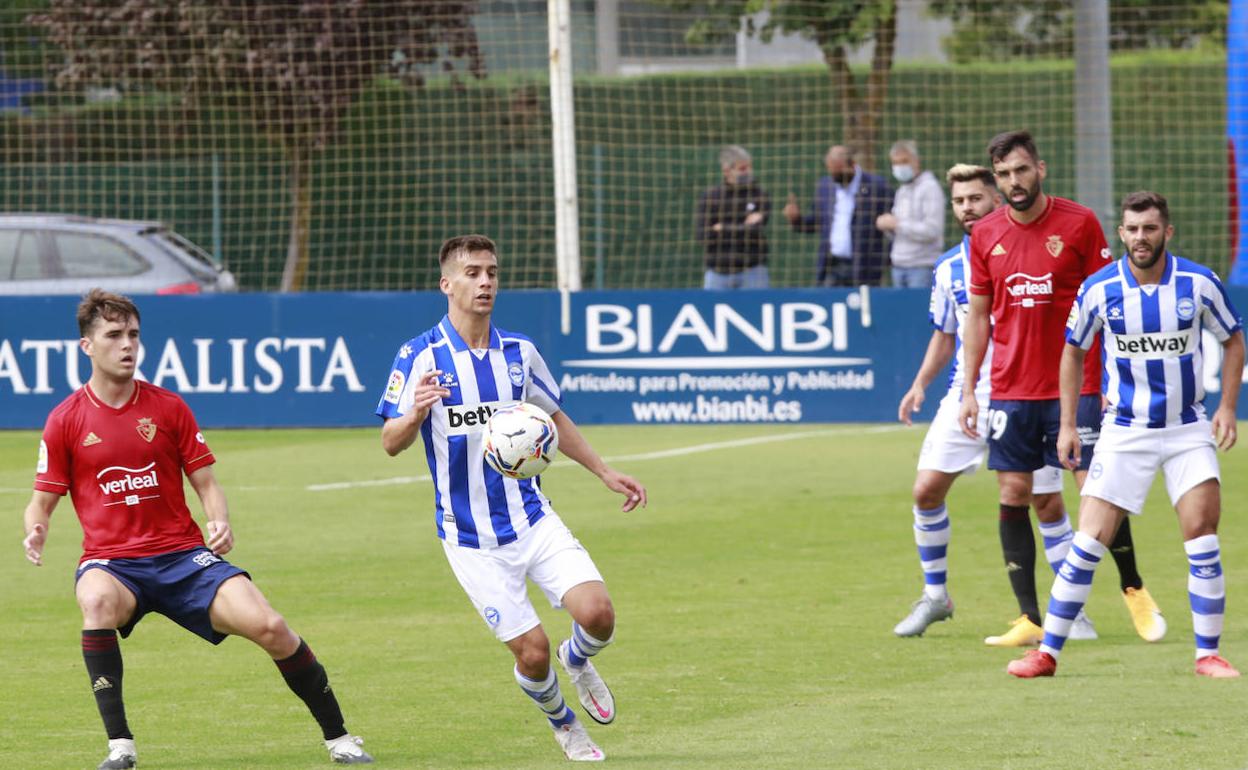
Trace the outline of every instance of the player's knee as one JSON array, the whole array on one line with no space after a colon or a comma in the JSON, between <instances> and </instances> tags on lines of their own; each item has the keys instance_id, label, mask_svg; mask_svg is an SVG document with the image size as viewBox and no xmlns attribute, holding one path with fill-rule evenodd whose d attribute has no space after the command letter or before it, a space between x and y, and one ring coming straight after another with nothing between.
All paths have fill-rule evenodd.
<instances>
[{"instance_id":1,"label":"player's knee","mask_svg":"<svg viewBox=\"0 0 1248 770\"><path fill-rule=\"evenodd\" d=\"M917 507L922 510L930 510L938 507L945 501L940 491L934 488L933 485L926 481L916 481L913 488L912 493L914 502Z\"/></svg>"},{"instance_id":2,"label":"player's knee","mask_svg":"<svg viewBox=\"0 0 1248 770\"><path fill-rule=\"evenodd\" d=\"M583 609L578 623L596 637L604 640L610 637L614 630L615 616L613 605L609 597L604 594L592 601Z\"/></svg>"},{"instance_id":3,"label":"player's knee","mask_svg":"<svg viewBox=\"0 0 1248 770\"><path fill-rule=\"evenodd\" d=\"M517 665L522 672L532 677L548 670L550 663L550 656L549 641L544 644L533 643L526 644L517 651L513 651L516 659Z\"/></svg>"},{"instance_id":4,"label":"player's knee","mask_svg":"<svg viewBox=\"0 0 1248 770\"><path fill-rule=\"evenodd\" d=\"M274 611L270 611L261 618L254 629L253 640L268 651L280 650L289 646L292 640L297 638L287 624L282 615Z\"/></svg>"},{"instance_id":5,"label":"player's knee","mask_svg":"<svg viewBox=\"0 0 1248 770\"><path fill-rule=\"evenodd\" d=\"M88 625L99 628L112 627L119 625L122 619L118 617L120 613L120 602L114 592L89 590L79 590L77 600L84 618Z\"/></svg>"}]
</instances>

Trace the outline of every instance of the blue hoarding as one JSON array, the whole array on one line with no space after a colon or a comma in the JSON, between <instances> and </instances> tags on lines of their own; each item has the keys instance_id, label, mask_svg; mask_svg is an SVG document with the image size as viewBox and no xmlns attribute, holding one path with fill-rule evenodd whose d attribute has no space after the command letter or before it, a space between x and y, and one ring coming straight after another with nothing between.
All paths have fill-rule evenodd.
<instances>
[{"instance_id":1,"label":"blue hoarding","mask_svg":"<svg viewBox=\"0 0 1248 770\"><path fill-rule=\"evenodd\" d=\"M532 336L558 378L569 414L582 423L655 423L892 421L930 338L925 291L889 290L818 290L727 292L671 291L503 292L494 316L498 326ZM183 394L204 427L348 426L377 424L373 413L399 345L436 323L445 312L446 299L438 292L406 293L249 294L139 298L144 344L139 367L142 378ZM90 375L89 362L79 350L74 297L18 298L0 301L0 428L39 428L50 410ZM945 386L941 380L931 386L921 419L930 418ZM1216 358L1206 367L1206 388L1217 390ZM1248 290L1232 290L1239 308L1248 307Z\"/></svg>"}]
</instances>

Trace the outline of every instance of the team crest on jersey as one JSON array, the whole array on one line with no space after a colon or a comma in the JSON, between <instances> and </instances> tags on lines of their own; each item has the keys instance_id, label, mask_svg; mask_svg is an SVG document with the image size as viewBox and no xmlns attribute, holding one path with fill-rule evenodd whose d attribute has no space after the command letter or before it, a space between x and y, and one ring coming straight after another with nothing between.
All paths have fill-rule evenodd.
<instances>
[{"instance_id":1,"label":"team crest on jersey","mask_svg":"<svg viewBox=\"0 0 1248 770\"><path fill-rule=\"evenodd\" d=\"M1056 234L1049 236L1045 246L1047 250L1053 258L1058 258L1064 249L1064 244L1060 235Z\"/></svg>"},{"instance_id":2,"label":"team crest on jersey","mask_svg":"<svg viewBox=\"0 0 1248 770\"><path fill-rule=\"evenodd\" d=\"M156 435L158 429L152 418L139 418L136 430L143 439L148 442L152 442Z\"/></svg>"},{"instance_id":3,"label":"team crest on jersey","mask_svg":"<svg viewBox=\"0 0 1248 770\"><path fill-rule=\"evenodd\" d=\"M520 387L523 383L524 379L524 373L523 368L520 363L513 362L508 367L508 375L510 380L516 387Z\"/></svg>"},{"instance_id":4,"label":"team crest on jersey","mask_svg":"<svg viewBox=\"0 0 1248 770\"><path fill-rule=\"evenodd\" d=\"M89 432L80 444L84 447L87 447L102 443L102 440L93 432Z\"/></svg>"},{"instance_id":5,"label":"team crest on jersey","mask_svg":"<svg viewBox=\"0 0 1248 770\"><path fill-rule=\"evenodd\" d=\"M1181 320L1189 320L1194 317L1196 310L1195 301L1191 298L1185 297L1178 300L1176 304L1176 313Z\"/></svg>"}]
</instances>

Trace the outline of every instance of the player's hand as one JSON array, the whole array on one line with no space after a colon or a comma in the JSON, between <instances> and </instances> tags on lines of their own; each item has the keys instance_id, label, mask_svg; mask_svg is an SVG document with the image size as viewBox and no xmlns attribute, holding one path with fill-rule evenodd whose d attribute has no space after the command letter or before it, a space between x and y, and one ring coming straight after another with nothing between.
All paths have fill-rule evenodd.
<instances>
[{"instance_id":1,"label":"player's hand","mask_svg":"<svg viewBox=\"0 0 1248 770\"><path fill-rule=\"evenodd\" d=\"M441 385L439 379L442 374L441 370L432 370L420 376L416 386L412 389L412 396L411 409L423 416L436 402L451 395L450 390Z\"/></svg>"},{"instance_id":2,"label":"player's hand","mask_svg":"<svg viewBox=\"0 0 1248 770\"><path fill-rule=\"evenodd\" d=\"M31 532L23 539L23 546L26 557L30 562L36 566L42 566L41 558L47 535L47 528L44 524L40 523L34 525Z\"/></svg>"},{"instance_id":3,"label":"player's hand","mask_svg":"<svg viewBox=\"0 0 1248 770\"><path fill-rule=\"evenodd\" d=\"M1073 471L1078 469L1081 462L1082 445L1076 429L1069 427L1060 427L1057 441L1056 450L1059 461L1069 470Z\"/></svg>"},{"instance_id":4,"label":"player's hand","mask_svg":"<svg viewBox=\"0 0 1248 770\"><path fill-rule=\"evenodd\" d=\"M903 397L899 405L898 412L898 419L908 426L912 425L912 414L919 412L925 399L925 390L913 383L911 387Z\"/></svg>"},{"instance_id":5,"label":"player's hand","mask_svg":"<svg viewBox=\"0 0 1248 770\"><path fill-rule=\"evenodd\" d=\"M782 212L786 219L792 224L796 223L800 218L801 214L795 193L790 192Z\"/></svg>"},{"instance_id":6,"label":"player's hand","mask_svg":"<svg viewBox=\"0 0 1248 770\"><path fill-rule=\"evenodd\" d=\"M629 512L640 506L645 507L648 501L646 489L637 481L629 476L609 468L600 476L604 484L610 489L627 497L621 508L622 512Z\"/></svg>"},{"instance_id":7,"label":"player's hand","mask_svg":"<svg viewBox=\"0 0 1248 770\"><path fill-rule=\"evenodd\" d=\"M225 555L233 548L234 540L230 523L208 519L207 530L209 535L207 546L213 553L219 556Z\"/></svg>"},{"instance_id":8,"label":"player's hand","mask_svg":"<svg viewBox=\"0 0 1248 770\"><path fill-rule=\"evenodd\" d=\"M964 393L959 410L958 424L963 433L974 440L980 438L978 428L979 407L975 397Z\"/></svg>"},{"instance_id":9,"label":"player's hand","mask_svg":"<svg viewBox=\"0 0 1248 770\"><path fill-rule=\"evenodd\" d=\"M1218 448L1226 451L1233 447L1237 440L1237 425L1236 416L1233 411L1219 407L1215 412L1212 422L1213 437Z\"/></svg>"}]
</instances>

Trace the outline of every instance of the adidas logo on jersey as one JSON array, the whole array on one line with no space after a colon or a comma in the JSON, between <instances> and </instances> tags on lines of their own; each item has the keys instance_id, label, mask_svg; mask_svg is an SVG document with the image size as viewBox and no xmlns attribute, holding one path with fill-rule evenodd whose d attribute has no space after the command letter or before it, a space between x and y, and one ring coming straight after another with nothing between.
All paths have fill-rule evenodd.
<instances>
[{"instance_id":1,"label":"adidas logo on jersey","mask_svg":"<svg viewBox=\"0 0 1248 770\"><path fill-rule=\"evenodd\" d=\"M92 432L89 432L82 442L82 447L87 447L102 443L102 439Z\"/></svg>"},{"instance_id":2,"label":"adidas logo on jersey","mask_svg":"<svg viewBox=\"0 0 1248 770\"><path fill-rule=\"evenodd\" d=\"M100 675L94 682L92 688L94 693L106 689L111 689L113 686L106 677Z\"/></svg>"},{"instance_id":3,"label":"adidas logo on jersey","mask_svg":"<svg viewBox=\"0 0 1248 770\"><path fill-rule=\"evenodd\" d=\"M993 248L990 253L991 256L1003 256L1007 253L1005 249L1002 245L998 243Z\"/></svg>"}]
</instances>

